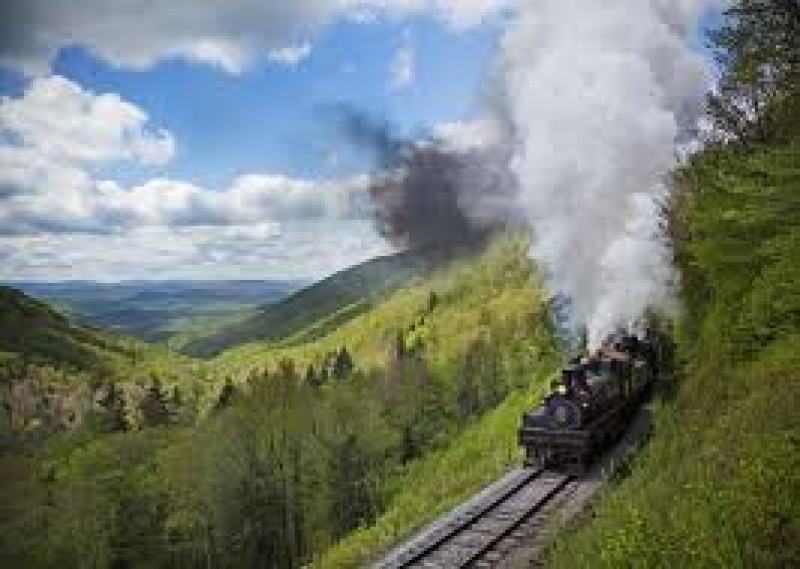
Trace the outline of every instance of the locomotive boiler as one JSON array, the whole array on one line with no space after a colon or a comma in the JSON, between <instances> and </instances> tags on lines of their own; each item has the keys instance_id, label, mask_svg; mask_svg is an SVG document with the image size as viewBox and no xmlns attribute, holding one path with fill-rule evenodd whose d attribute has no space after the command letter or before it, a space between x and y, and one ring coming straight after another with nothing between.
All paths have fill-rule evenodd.
<instances>
[{"instance_id":1,"label":"locomotive boiler","mask_svg":"<svg viewBox=\"0 0 800 569\"><path fill-rule=\"evenodd\" d=\"M631 418L650 388L657 372L656 352L652 344L631 335L619 335L608 339L594 354L573 359L569 366L563 369L559 378L552 383L553 391L546 396L540 408L523 414L518 436L520 445L525 449L525 465L541 467L560 467L577 472L583 471L593 457L624 433Z\"/></svg>"}]
</instances>

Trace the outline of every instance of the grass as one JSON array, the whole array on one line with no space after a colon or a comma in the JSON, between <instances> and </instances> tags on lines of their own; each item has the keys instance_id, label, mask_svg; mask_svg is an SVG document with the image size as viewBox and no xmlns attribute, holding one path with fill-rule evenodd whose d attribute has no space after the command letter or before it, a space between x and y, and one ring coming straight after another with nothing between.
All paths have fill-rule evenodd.
<instances>
[{"instance_id":1,"label":"grass","mask_svg":"<svg viewBox=\"0 0 800 569\"><path fill-rule=\"evenodd\" d=\"M678 378L674 397L664 397L656 408L654 437L644 452L635 460L630 477L606 492L589 522L575 534L563 537L554 549L550 560L552 568L602 567L793 567L800 558L800 251L800 145L796 142L744 153L734 149L709 149L678 175L680 189L672 211L676 258L682 274L682 314L677 332Z\"/></svg>"},{"instance_id":2,"label":"grass","mask_svg":"<svg viewBox=\"0 0 800 569\"><path fill-rule=\"evenodd\" d=\"M398 490L385 511L374 523L351 533L313 563L312 568L325 569L356 567L375 560L383 553L441 514L449 510L495 480L512 467L521 463L521 454L516 442L516 434L521 413L537 404L547 387L551 366L543 363L541 372L532 380L529 389L514 392L499 406L486 414L458 435L447 448L432 453L398 475L394 483Z\"/></svg>"}]
</instances>

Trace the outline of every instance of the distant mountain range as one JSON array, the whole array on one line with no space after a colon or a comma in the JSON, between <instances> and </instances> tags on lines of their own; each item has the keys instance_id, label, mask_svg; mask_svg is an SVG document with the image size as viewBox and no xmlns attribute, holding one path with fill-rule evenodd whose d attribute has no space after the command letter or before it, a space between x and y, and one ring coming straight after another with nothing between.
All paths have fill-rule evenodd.
<instances>
[{"instance_id":1,"label":"distant mountain range","mask_svg":"<svg viewBox=\"0 0 800 569\"><path fill-rule=\"evenodd\" d=\"M7 283L31 296L45 301L77 323L110 329L148 341L165 343L175 350L195 357L212 357L227 349L246 343L266 340L285 344L310 341L321 336L369 309L395 290L409 285L413 281L461 253L428 249L419 251L407 251L372 259L341 271L313 284L296 280L180 281L129 281L114 283L87 281L41 282L13 282Z\"/></svg>"},{"instance_id":2,"label":"distant mountain range","mask_svg":"<svg viewBox=\"0 0 800 569\"><path fill-rule=\"evenodd\" d=\"M195 328L207 326L209 322L220 323L240 317L253 308L281 300L308 282L289 280L258 281L253 279L230 281L129 281L117 283L106 283L89 281L39 282L12 282L6 283L30 295L47 301L68 315L73 321L112 329L150 341L165 341L175 335Z\"/></svg>"}]
</instances>

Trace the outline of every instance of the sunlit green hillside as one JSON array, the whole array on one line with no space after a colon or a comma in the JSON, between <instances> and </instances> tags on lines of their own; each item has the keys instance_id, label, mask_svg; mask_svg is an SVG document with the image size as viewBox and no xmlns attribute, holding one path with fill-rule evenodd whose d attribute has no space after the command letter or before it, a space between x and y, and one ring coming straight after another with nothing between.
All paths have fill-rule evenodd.
<instances>
[{"instance_id":1,"label":"sunlit green hillside","mask_svg":"<svg viewBox=\"0 0 800 569\"><path fill-rule=\"evenodd\" d=\"M10 287L0 287L0 432L0 443L6 444L21 438L42 437L61 430L77 428L92 417L97 404L110 390L129 399L129 407L135 408L141 394L156 382L160 388L190 394L199 402L203 389L200 365L168 350L95 328L77 325L46 304ZM141 419L135 409L130 409L128 422L134 424Z\"/></svg>"},{"instance_id":2,"label":"sunlit green hillside","mask_svg":"<svg viewBox=\"0 0 800 569\"><path fill-rule=\"evenodd\" d=\"M9 357L16 355L40 362L64 364L72 367L77 370L101 370L114 366L114 360L131 359L133 347L124 345L122 341L96 331L71 325L65 317L44 303L29 297L16 289L0 286L0 347Z\"/></svg>"},{"instance_id":3,"label":"sunlit green hillside","mask_svg":"<svg viewBox=\"0 0 800 569\"><path fill-rule=\"evenodd\" d=\"M655 437L633 468L630 478L608 493L592 521L576 535L566 536L554 556L554 567L792 567L800 556L800 313L800 141L743 153L734 149L707 150L679 174L682 189L674 209L677 259L682 275L682 314L678 334L679 373L673 396L666 396L656 411Z\"/></svg>"},{"instance_id":4,"label":"sunlit green hillside","mask_svg":"<svg viewBox=\"0 0 800 569\"><path fill-rule=\"evenodd\" d=\"M370 260L339 272L293 294L282 301L246 312L238 321L216 326L210 324L208 330L194 329L190 338L177 338L174 342L184 353L204 357L211 356L244 343L263 340L296 344L318 338L357 315L369 310L394 291L409 284L413 278L423 276L442 261L442 254L434 251L421 252L403 252Z\"/></svg>"},{"instance_id":5,"label":"sunlit green hillside","mask_svg":"<svg viewBox=\"0 0 800 569\"><path fill-rule=\"evenodd\" d=\"M1 560L13 567L140 566L294 567L319 558L342 538L346 539L325 557L324 565L346 566L350 560L371 558L437 512L489 481L518 459L512 433L521 409L531 404L557 356L544 296L530 261L526 239L504 235L488 245L484 251L410 280L403 288L370 297L370 307L328 329L328 313L307 326L319 331L279 344L263 340L231 349L206 364L186 360L193 381L204 388L201 400L182 390L175 397L159 376L133 383L136 389L102 389L92 408L92 421L26 446L26 451L0 454L5 481L0 491ZM462 471L456 480L450 470Z\"/></svg>"},{"instance_id":6,"label":"sunlit green hillside","mask_svg":"<svg viewBox=\"0 0 800 569\"><path fill-rule=\"evenodd\" d=\"M483 341L498 344L499 337L482 337L488 332L498 335L528 329L537 335L519 346L497 346L499 350L521 348L535 355L540 348L538 340L547 321L544 291L536 286L536 277L527 253L527 241L518 237L497 240L477 259L457 261L427 278L419 278L408 287L397 291L372 309L349 320L322 337L310 342L293 342L288 345L257 342L230 349L216 358L211 364L220 371L235 370L242 373L252 368L274 367L281 359L290 358L299 363L321 365L327 357L345 346L360 367L368 370L387 366L397 349L398 342L410 346L418 341L428 364L435 370L447 368L472 342Z\"/></svg>"},{"instance_id":7,"label":"sunlit green hillside","mask_svg":"<svg viewBox=\"0 0 800 569\"><path fill-rule=\"evenodd\" d=\"M62 314L43 302L35 299L14 288L0 286L0 348L8 357L34 364L49 364L72 371L80 371L97 375L122 376L136 368L150 368L156 359L164 359L165 366L179 365L185 359L147 344L93 327L81 326L73 323Z\"/></svg>"}]
</instances>

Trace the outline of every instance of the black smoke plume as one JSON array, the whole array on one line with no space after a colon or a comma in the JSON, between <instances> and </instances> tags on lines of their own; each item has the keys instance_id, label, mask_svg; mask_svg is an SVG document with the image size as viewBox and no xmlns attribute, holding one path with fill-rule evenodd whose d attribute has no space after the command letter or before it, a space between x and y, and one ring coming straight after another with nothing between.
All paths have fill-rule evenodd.
<instances>
[{"instance_id":1,"label":"black smoke plume","mask_svg":"<svg viewBox=\"0 0 800 569\"><path fill-rule=\"evenodd\" d=\"M351 144L374 155L378 171L374 175L369 190L378 231L391 243L399 248L433 252L438 255L480 245L493 233L507 226L513 219L506 207L508 195L515 187L505 152L497 148L458 150L444 142L425 137L420 140L411 140L395 135L388 121L374 118L349 108L336 107L337 124Z\"/></svg>"}]
</instances>

